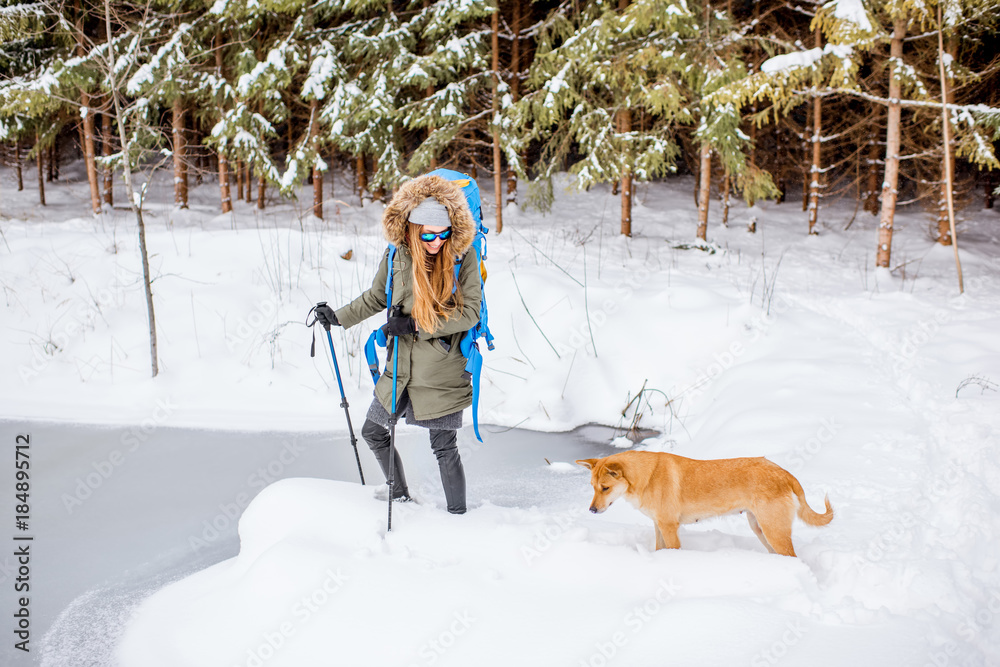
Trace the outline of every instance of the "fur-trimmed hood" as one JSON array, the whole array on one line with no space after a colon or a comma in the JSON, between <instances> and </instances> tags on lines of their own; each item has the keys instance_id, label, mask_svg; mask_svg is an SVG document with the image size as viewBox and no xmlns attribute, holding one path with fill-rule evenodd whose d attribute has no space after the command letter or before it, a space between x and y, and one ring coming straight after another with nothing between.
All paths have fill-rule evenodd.
<instances>
[{"instance_id":1,"label":"fur-trimmed hood","mask_svg":"<svg viewBox=\"0 0 1000 667\"><path fill-rule=\"evenodd\" d=\"M456 256L464 255L473 242L477 229L461 186L436 175L427 174L413 179L402 185L385 209L382 221L385 238L397 247L405 244L409 213L428 196L432 196L448 210L452 232L451 240Z\"/></svg>"}]
</instances>

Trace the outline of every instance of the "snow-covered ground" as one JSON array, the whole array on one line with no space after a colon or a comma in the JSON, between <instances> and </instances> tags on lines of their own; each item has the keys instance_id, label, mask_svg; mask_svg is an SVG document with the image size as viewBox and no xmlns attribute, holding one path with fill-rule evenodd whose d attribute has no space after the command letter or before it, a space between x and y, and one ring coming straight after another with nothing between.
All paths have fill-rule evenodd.
<instances>
[{"instance_id":1,"label":"snow-covered ground","mask_svg":"<svg viewBox=\"0 0 1000 667\"><path fill-rule=\"evenodd\" d=\"M795 526L797 560L767 554L739 516L681 528L682 550L654 553L650 521L621 502L600 517L588 514L589 476L566 460L528 462L514 488L456 518L444 512L432 468L421 476L421 503L395 507L392 533L385 534L385 506L359 485L321 479L288 479L267 487L240 519L240 554L151 595L132 617L116 658L123 667L167 665L470 664L592 665L955 665L1000 663L1000 575L996 548L1000 513L1000 245L994 211L966 210L960 234L966 293L959 297L951 249L934 246L917 211L897 215L893 272L873 269L876 219L844 205L823 209L820 236L808 237L798 203L735 205L725 229L714 206L709 249L691 249L695 214L689 178L639 188L631 240L618 236L618 200L604 188L559 196L551 215L507 209L504 233L490 236L487 293L497 350L486 353L481 420L489 425L558 432L589 422L658 430L637 446L701 458L766 456L799 477L814 508L828 493L837 515L828 527ZM3 290L1 418L134 425L136 439L163 426L345 431L326 346L311 360L304 314L319 299L342 304L368 286L382 251L378 203L360 207L341 183L321 222L286 204L258 214L242 203L232 217L215 215L216 187L195 187L190 211L151 205L148 231L160 341L161 375L150 381L144 303L134 227L125 211L86 217L85 182L49 187L47 208L36 207L33 188L12 193L10 172L0 170L0 286ZM372 391L361 350L369 325L333 337L357 424ZM481 446L461 434L470 469ZM500 471L476 470L485 489ZM171 201L154 187L154 203Z\"/></svg>"}]
</instances>

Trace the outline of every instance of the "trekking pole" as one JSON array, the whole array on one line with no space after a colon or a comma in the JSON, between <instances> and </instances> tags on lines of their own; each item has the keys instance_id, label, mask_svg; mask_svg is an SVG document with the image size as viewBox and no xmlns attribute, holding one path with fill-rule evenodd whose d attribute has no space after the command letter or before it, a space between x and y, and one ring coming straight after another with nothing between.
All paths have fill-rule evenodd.
<instances>
[{"instance_id":1,"label":"trekking pole","mask_svg":"<svg viewBox=\"0 0 1000 667\"><path fill-rule=\"evenodd\" d=\"M335 373L341 397L341 407L344 407L351 442L356 458L360 477L362 485L365 485L364 475L357 445L357 440L354 432L349 410L349 406L343 386L339 366L335 352L329 325L324 325L334 366ZM318 321L314 319L312 323L306 323L310 327ZM311 356L314 356L315 348L314 350L315 340L311 352ZM325 302L321 302L316 306L325 305ZM315 306L310 312L311 313L315 310Z\"/></svg>"},{"instance_id":2,"label":"trekking pole","mask_svg":"<svg viewBox=\"0 0 1000 667\"><path fill-rule=\"evenodd\" d=\"M398 416L397 411L398 345L398 335L393 338L392 350L393 358L393 373L392 400L391 404L392 410L389 420L390 442L387 482L389 490L388 497L388 505L387 532L391 532L392 508L394 481L395 457L395 428Z\"/></svg>"}]
</instances>

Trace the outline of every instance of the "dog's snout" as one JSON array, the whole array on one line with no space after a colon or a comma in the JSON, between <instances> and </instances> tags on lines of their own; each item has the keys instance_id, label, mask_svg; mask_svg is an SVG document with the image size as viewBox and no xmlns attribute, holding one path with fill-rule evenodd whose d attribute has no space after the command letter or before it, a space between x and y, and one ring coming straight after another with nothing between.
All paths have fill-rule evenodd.
<instances>
[{"instance_id":1,"label":"dog's snout","mask_svg":"<svg viewBox=\"0 0 1000 667\"><path fill-rule=\"evenodd\" d=\"M589 509L590 512L596 514L598 513L598 510L595 505L594 507L592 504Z\"/></svg>"}]
</instances>

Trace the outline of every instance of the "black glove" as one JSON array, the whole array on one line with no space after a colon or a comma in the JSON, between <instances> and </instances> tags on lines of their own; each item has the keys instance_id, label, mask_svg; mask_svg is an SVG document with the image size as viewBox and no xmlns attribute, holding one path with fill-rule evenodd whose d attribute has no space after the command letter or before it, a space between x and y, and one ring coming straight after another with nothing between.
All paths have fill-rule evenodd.
<instances>
[{"instance_id":1,"label":"black glove","mask_svg":"<svg viewBox=\"0 0 1000 667\"><path fill-rule=\"evenodd\" d=\"M341 326L333 309L328 306L326 302L319 302L313 309L315 316L317 322L323 326L325 330L330 330L331 326Z\"/></svg>"},{"instance_id":2,"label":"black glove","mask_svg":"<svg viewBox=\"0 0 1000 667\"><path fill-rule=\"evenodd\" d=\"M402 306L396 305L391 309L387 319L386 331L389 336L396 336L412 334L417 332L416 322L413 318L402 314Z\"/></svg>"}]
</instances>

